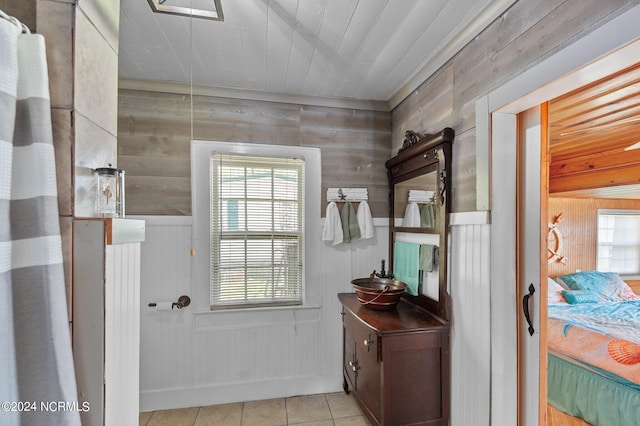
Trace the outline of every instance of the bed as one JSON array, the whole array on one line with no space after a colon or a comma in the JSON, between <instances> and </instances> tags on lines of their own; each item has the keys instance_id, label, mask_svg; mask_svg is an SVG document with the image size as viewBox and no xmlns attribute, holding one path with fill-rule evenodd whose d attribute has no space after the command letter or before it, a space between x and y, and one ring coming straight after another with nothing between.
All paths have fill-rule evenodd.
<instances>
[{"instance_id":1,"label":"bed","mask_svg":"<svg viewBox=\"0 0 640 426\"><path fill-rule=\"evenodd\" d=\"M618 274L593 271L587 271L549 279L548 331L548 402L561 411L583 419L593 425L614 426L640 425L640 300Z\"/></svg>"}]
</instances>

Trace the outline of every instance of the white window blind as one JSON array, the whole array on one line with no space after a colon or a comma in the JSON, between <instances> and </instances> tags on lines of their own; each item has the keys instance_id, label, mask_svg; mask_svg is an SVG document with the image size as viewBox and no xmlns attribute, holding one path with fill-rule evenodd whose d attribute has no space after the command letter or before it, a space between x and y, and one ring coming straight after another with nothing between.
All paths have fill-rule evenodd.
<instances>
[{"instance_id":1,"label":"white window blind","mask_svg":"<svg viewBox=\"0 0 640 426\"><path fill-rule=\"evenodd\" d=\"M620 274L640 274L640 211L624 210L598 210L598 227L597 270L607 272L616 272Z\"/></svg>"},{"instance_id":2,"label":"white window blind","mask_svg":"<svg viewBox=\"0 0 640 426\"><path fill-rule=\"evenodd\" d=\"M210 161L211 191L211 265L210 299L212 308L243 307L267 305L296 305L302 303L303 274L304 202L304 160L299 159L213 154Z\"/></svg>"}]
</instances>

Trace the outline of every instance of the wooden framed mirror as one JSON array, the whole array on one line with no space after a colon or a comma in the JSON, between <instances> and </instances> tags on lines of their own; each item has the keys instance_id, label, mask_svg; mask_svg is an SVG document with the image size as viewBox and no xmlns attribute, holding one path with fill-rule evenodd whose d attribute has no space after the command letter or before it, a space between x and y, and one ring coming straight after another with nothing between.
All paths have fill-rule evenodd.
<instances>
[{"instance_id":1,"label":"wooden framed mirror","mask_svg":"<svg viewBox=\"0 0 640 426\"><path fill-rule=\"evenodd\" d=\"M408 282L408 290L402 297L444 319L448 319L447 268L447 236L450 208L450 187L452 142L455 134L452 128L445 128L441 132L431 135L423 135L413 132L407 132L404 143L398 154L386 162L388 173L390 193L389 206L390 229L389 246L390 270L398 280ZM418 256L418 270L416 276L416 252Z\"/></svg>"}]
</instances>

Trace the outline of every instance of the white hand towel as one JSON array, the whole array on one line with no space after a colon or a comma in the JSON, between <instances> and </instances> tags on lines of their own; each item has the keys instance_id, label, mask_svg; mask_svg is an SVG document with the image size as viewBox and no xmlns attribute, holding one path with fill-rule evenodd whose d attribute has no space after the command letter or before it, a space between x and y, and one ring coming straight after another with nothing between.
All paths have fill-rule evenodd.
<instances>
[{"instance_id":1,"label":"white hand towel","mask_svg":"<svg viewBox=\"0 0 640 426\"><path fill-rule=\"evenodd\" d=\"M420 212L418 204L413 202L407 205L407 206L402 224L403 227L420 227Z\"/></svg>"},{"instance_id":2,"label":"white hand towel","mask_svg":"<svg viewBox=\"0 0 640 426\"><path fill-rule=\"evenodd\" d=\"M363 239L368 239L374 237L374 229L372 217L369 205L366 201L361 201L358 207L356 214L362 240Z\"/></svg>"},{"instance_id":3,"label":"white hand towel","mask_svg":"<svg viewBox=\"0 0 640 426\"><path fill-rule=\"evenodd\" d=\"M340 213L337 206L335 202L330 202L327 206L326 210L326 214L324 227L323 232L323 237L322 237L324 241L330 241L334 246L343 242L343 236L342 223L340 217Z\"/></svg>"}]
</instances>

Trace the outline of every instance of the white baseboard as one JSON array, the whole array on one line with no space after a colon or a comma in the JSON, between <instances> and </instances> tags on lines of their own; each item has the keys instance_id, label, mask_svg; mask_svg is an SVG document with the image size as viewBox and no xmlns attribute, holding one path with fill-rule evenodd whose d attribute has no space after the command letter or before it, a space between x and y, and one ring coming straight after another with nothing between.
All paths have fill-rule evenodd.
<instances>
[{"instance_id":1,"label":"white baseboard","mask_svg":"<svg viewBox=\"0 0 640 426\"><path fill-rule=\"evenodd\" d=\"M140 412L146 412L159 410L214 405L259 400L291 397L301 395L307 395L338 392L342 391L343 378L339 375L332 375L328 376L319 376L288 378L255 382L235 383L197 388L144 391L140 392Z\"/></svg>"}]
</instances>

